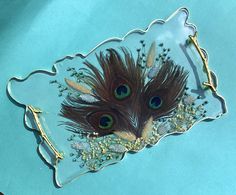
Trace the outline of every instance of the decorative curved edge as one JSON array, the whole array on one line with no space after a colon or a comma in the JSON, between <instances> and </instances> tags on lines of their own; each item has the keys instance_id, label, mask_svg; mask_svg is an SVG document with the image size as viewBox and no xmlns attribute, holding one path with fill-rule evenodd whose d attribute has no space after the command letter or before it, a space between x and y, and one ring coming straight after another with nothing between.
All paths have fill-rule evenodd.
<instances>
[{"instance_id":1,"label":"decorative curved edge","mask_svg":"<svg viewBox=\"0 0 236 195\"><path fill-rule=\"evenodd\" d=\"M183 7L180 7L165 20L161 19L156 19L151 22L145 30L141 29L134 29L130 31L121 38L117 37L108 38L100 43L91 50L87 54L77 53L73 55L68 55L54 62L51 71L50 71L43 69L39 69L30 73L29 75L24 78L14 77L10 78L7 83L6 90L8 95L16 104L21 106L24 107L25 111L26 111L27 105L23 104L19 102L11 96L10 88L10 84L12 80L19 81L17 82L22 82L26 80L31 76L38 73L47 74L51 76L55 76L56 75L58 71L57 66L58 63L67 60L72 60L77 57L79 57L83 60L85 58L102 45L108 42L114 41L121 42L125 40L125 38L131 34L135 33L144 34L150 29L152 25L157 24L163 24L167 22L172 18L178 13L182 11L186 13L186 18L184 24L185 27L192 28L192 29L195 34L197 32L197 28L194 24L187 22L190 14L187 8ZM39 145L43 143L43 139L42 142L39 143L38 148L39 153L41 156L45 161L47 163L52 167L54 168L54 178L57 186L60 187L77 179L81 176L89 172L97 172L103 169L108 166L118 163L119 162L115 162L111 164L105 166L95 171L89 171L82 174L64 183L59 183L57 178L58 176L57 171L57 167L56 165L52 165L40 151ZM210 117L210 116L203 118L200 120L194 123L188 131L194 126L200 122L202 121L213 120L227 113L227 108L225 100L221 95L217 93L217 90L216 92L212 92L214 96L216 96L220 101L222 105L222 114L219 115L215 117ZM170 135L177 134L179 135L185 133L186 131L185 132L181 132L175 133L177 132L168 133L163 136L159 139L155 145L159 145L157 144L164 138ZM208 55L207 51L203 48L200 47L206 58L208 61ZM215 75L214 76L214 81L217 86L218 80L214 72L210 70L211 74ZM24 124L31 129L27 124L26 121L26 112L24 112ZM128 151L123 153L123 155L120 160L122 160ZM144 149L145 147L140 150L140 151ZM32 129L35 130L37 129ZM138 151L134 152L135 153Z\"/></svg>"}]
</instances>

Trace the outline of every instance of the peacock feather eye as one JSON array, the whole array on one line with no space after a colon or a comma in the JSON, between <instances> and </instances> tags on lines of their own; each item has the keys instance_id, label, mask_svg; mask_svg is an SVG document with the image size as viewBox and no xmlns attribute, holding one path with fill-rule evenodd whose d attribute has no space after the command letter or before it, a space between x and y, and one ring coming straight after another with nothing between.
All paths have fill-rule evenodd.
<instances>
[{"instance_id":1,"label":"peacock feather eye","mask_svg":"<svg viewBox=\"0 0 236 195\"><path fill-rule=\"evenodd\" d=\"M115 88L114 93L115 97L119 100L122 100L130 96L131 95L131 91L130 87L126 84L123 84L119 85L119 86Z\"/></svg>"},{"instance_id":2,"label":"peacock feather eye","mask_svg":"<svg viewBox=\"0 0 236 195\"><path fill-rule=\"evenodd\" d=\"M114 122L113 117L109 114L105 114L101 115L101 116L99 120L99 128L104 129L109 129L113 126Z\"/></svg>"},{"instance_id":3,"label":"peacock feather eye","mask_svg":"<svg viewBox=\"0 0 236 195\"><path fill-rule=\"evenodd\" d=\"M149 106L150 108L155 110L161 107L162 103L162 99L158 96L154 96L150 98L149 102Z\"/></svg>"}]
</instances>

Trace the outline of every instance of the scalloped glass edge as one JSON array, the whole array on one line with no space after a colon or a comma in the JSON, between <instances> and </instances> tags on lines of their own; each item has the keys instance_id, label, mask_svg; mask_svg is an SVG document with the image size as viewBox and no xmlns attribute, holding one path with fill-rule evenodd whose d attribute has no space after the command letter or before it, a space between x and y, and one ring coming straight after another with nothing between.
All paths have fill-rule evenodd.
<instances>
[{"instance_id":1,"label":"scalloped glass edge","mask_svg":"<svg viewBox=\"0 0 236 195\"><path fill-rule=\"evenodd\" d=\"M184 26L192 29L193 33L197 32L196 27L196 26L187 22L189 16L189 12L187 8L179 8L169 17L165 20L159 19L155 20L152 22L150 24L146 29L146 30L139 29L135 29L130 31L122 38L118 38L116 37L108 39L102 42L92 49L88 54L84 55L80 53L78 53L74 55L68 55L61 59L56 61L52 67L52 71L42 70L37 70L31 73L25 78L21 79L21 78L14 77L10 79L7 85L7 91L9 95L17 104L22 105L26 107L28 105L26 105L22 104L15 99L11 92L11 82L14 80L20 82L22 82L26 80L31 76L38 73L44 73L51 76L55 76L56 75L58 71L57 64L62 62L66 60L71 60L77 57L84 59L88 56L94 51L101 46L107 43L112 42L123 42L126 38L127 37L132 34L138 34L142 35L149 31L150 28L155 24L164 24L168 21L170 20L176 15L181 12L183 12L186 14L186 18L184 24ZM54 167L54 172L56 184L61 188L64 184L68 183L77 178L82 174L75 175L66 181L61 182L58 176L58 169L57 165L58 164L54 165L52 163L45 154L44 150L45 148L41 145L44 145L44 141L42 140L43 141L39 144L38 149L40 154L47 163L53 167ZM201 121L210 119L212 120L226 113L227 111L225 101L222 96L220 96L216 91L214 94L216 97L221 103L222 109L222 113L215 117L208 116L194 123L187 131L192 128L192 126L196 124ZM28 121L27 112L28 112L27 108L25 108L24 121L26 126L32 129L32 123L30 126ZM161 139L167 136L172 134L176 134L176 132L172 133L168 133L161 137L154 145L157 145ZM212 76L215 84L217 87L217 78L213 72L211 71ZM205 50L201 48L202 51L207 59L208 59L208 55L206 51ZM125 155L125 151L120 159L121 161ZM97 170L95 171L97 171L109 165L111 164L109 164L104 166ZM186 131L182 132L179 132L179 134L186 132ZM116 163L119 161L115 162ZM89 172L91 171L86 171Z\"/></svg>"}]
</instances>

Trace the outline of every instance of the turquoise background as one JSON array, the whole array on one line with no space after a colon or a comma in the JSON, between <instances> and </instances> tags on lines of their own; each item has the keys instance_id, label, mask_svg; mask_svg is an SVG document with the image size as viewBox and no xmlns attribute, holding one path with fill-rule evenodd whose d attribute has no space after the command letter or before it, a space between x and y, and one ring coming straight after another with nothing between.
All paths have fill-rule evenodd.
<instances>
[{"instance_id":1,"label":"turquoise background","mask_svg":"<svg viewBox=\"0 0 236 195\"><path fill-rule=\"evenodd\" d=\"M182 1L160 0L118 0L114 1L104 0L63 0L0 0L0 136L0 191L7 195L52 195L56 194L105 195L151 194L168 195L236 195L236 102L235 83L236 72L234 68L236 60L236 42L235 38L236 26L234 19L236 7L236 0L207 1L191 0ZM135 155L128 155L124 160L97 173L86 175L62 188L57 188L53 180L53 171L40 157L37 152L37 145L35 135L23 126L23 108L15 106L8 98L6 94L6 85L9 78L13 76L24 77L36 69L43 69L50 70L54 61L68 54L73 54L79 52L86 54L95 46L105 39L112 37L121 37L134 28L146 28L152 20L159 18L166 18L181 6L187 7L190 12L189 22L193 23L198 27L200 44L209 52L211 69L216 73L219 79L218 91L225 97L228 107L228 114L219 119L212 122L203 122L195 126L186 134L179 136L171 136L162 140L160 144L150 149L146 149Z\"/></svg>"}]
</instances>

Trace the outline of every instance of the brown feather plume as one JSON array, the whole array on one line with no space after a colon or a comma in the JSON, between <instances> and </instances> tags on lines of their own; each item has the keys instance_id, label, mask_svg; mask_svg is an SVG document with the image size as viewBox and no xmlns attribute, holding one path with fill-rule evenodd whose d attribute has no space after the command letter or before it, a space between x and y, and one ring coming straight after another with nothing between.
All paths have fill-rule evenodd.
<instances>
[{"instance_id":1,"label":"brown feather plume","mask_svg":"<svg viewBox=\"0 0 236 195\"><path fill-rule=\"evenodd\" d=\"M145 83L145 76L144 72L135 61L132 55L127 49L121 47L122 55L116 49L108 49L106 55L102 52L96 56L101 68L101 71L88 61L83 62L90 70L90 71L86 78L88 78L87 83L93 90L93 95L97 101L92 102L88 102L78 97L72 96L68 96L62 106L60 115L70 120L66 124L72 132L93 133L99 136L102 136L110 134L114 132L128 132L137 137L141 137L144 126L149 121L151 116L155 120L161 117L168 116L177 106L183 94L187 79L187 74L182 67L179 66L170 61L166 61L162 66L156 76L152 79Z\"/></svg>"}]
</instances>

